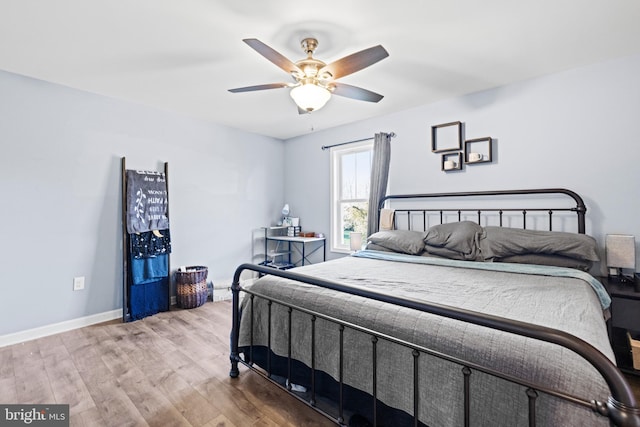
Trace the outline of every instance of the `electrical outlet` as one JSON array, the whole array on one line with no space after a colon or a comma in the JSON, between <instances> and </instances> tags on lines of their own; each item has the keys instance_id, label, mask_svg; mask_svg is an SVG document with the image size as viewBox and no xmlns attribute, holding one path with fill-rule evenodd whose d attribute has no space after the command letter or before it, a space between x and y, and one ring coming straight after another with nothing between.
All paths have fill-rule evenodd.
<instances>
[{"instance_id":1,"label":"electrical outlet","mask_svg":"<svg viewBox=\"0 0 640 427\"><path fill-rule=\"evenodd\" d=\"M79 277L74 277L73 284L73 290L75 291L84 289L85 283L85 277L83 276Z\"/></svg>"}]
</instances>

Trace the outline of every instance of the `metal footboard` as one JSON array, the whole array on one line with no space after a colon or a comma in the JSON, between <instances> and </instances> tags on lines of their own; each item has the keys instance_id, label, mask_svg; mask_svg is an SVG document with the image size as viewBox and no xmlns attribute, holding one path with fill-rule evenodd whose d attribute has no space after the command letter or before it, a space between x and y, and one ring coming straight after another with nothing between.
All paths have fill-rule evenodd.
<instances>
[{"instance_id":1,"label":"metal footboard","mask_svg":"<svg viewBox=\"0 0 640 427\"><path fill-rule=\"evenodd\" d=\"M421 354L428 354L458 364L464 392L463 401L465 426L469 426L471 397L469 382L475 370L524 386L529 404L529 426L536 426L536 399L541 392L582 406L608 418L614 426L640 426L640 411L632 390L623 375L609 359L588 343L562 331L494 316L437 304L428 304L348 286L339 283L288 271L277 270L252 264L243 264L236 269L232 286L233 308L230 360L231 364L230 377L239 376L238 364L242 363L267 378L271 377L270 366L263 372L241 359L239 352L240 292L245 292L253 303L253 298L266 298L270 304L275 303L289 308L289 344L287 384L291 384L291 312L295 310L311 315L312 355L315 353L315 322L318 317L335 323L340 331L340 351L338 416L334 417L316 407L315 386L311 375L311 398L306 400L294 394L297 398L340 424L344 424L343 403L343 332L346 327L371 335L373 388L373 423L377 426L376 413L377 392L376 351L378 341L384 339L412 349L413 359L413 380L414 402L413 425L419 425L418 360ZM556 344L572 350L590 363L602 375L609 387L611 394L606 402L588 401L551 389L540 384L531 383L408 342L300 307L295 307L283 301L267 298L243 288L240 284L240 275L247 270L286 278L326 288L458 320ZM311 371L315 370L313 355ZM269 329L269 346L271 341Z\"/></svg>"}]
</instances>

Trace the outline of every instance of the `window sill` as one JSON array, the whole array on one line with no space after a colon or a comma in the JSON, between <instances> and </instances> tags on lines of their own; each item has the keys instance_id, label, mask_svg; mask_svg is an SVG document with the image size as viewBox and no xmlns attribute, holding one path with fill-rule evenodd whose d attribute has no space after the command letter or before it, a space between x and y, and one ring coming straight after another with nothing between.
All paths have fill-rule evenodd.
<instances>
[{"instance_id":1,"label":"window sill","mask_svg":"<svg viewBox=\"0 0 640 427\"><path fill-rule=\"evenodd\" d=\"M329 251L332 253L341 254L350 255L353 251L346 249L333 248Z\"/></svg>"}]
</instances>

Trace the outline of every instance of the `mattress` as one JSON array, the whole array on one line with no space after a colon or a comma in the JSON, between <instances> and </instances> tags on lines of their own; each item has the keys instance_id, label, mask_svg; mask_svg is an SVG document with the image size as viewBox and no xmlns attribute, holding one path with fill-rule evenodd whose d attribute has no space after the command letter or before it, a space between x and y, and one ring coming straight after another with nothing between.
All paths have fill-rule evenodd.
<instances>
[{"instance_id":1,"label":"mattress","mask_svg":"<svg viewBox=\"0 0 640 427\"><path fill-rule=\"evenodd\" d=\"M608 340L603 309L607 305L598 289L598 282L586 273L566 274L568 269L541 269L513 264L506 270L489 268L491 263L430 259L424 257L363 251L359 255L296 268L296 273L330 280L359 288L422 302L440 304L558 329L586 341L614 362L614 357ZM582 399L605 401L610 393L601 375L587 362L572 351L556 345L328 289L273 276L264 276L248 287L253 293L352 323L438 353L514 377L525 383L539 384ZM422 423L432 426L458 426L463 424L464 410L462 365L424 353L417 358L419 389L418 417ZM472 425L512 426L528 424L528 401L526 387L494 377L473 368L470 378ZM376 388L378 399L386 405L413 415L413 350L382 338L376 342L377 381ZM311 366L311 324L315 323L315 368L336 380L340 379L340 327L320 317L313 323L310 315L295 310L291 313L292 357L306 366ZM270 347L275 354L286 357L288 353L289 309L277 302L269 306L263 298L244 298L242 305L239 345L247 352L250 345L265 346L271 333ZM342 333L345 349L343 361L344 384L367 393L373 393L372 339L370 334L346 327ZM539 425L608 425L609 421L579 404L564 401L540 392L536 402L536 418Z\"/></svg>"}]
</instances>

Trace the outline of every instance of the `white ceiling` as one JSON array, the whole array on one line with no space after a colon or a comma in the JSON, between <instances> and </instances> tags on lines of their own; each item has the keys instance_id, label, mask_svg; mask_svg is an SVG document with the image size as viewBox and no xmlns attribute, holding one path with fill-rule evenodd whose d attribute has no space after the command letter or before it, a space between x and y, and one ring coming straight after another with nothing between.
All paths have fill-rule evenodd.
<instances>
[{"instance_id":1,"label":"white ceiling","mask_svg":"<svg viewBox=\"0 0 640 427\"><path fill-rule=\"evenodd\" d=\"M636 0L398 0L327 0L316 2L281 0L0 0L0 69L115 98L127 100L282 139L340 125L587 64L640 52L640 1ZM311 114L299 115L287 89L231 94L227 89L251 85L291 81L287 74L242 42L243 38L258 38L294 62L305 57L298 43L306 36L315 36L320 43L314 57L329 62L381 43L391 55L379 63L339 80L386 96L377 104L334 96L323 109Z\"/></svg>"}]
</instances>

